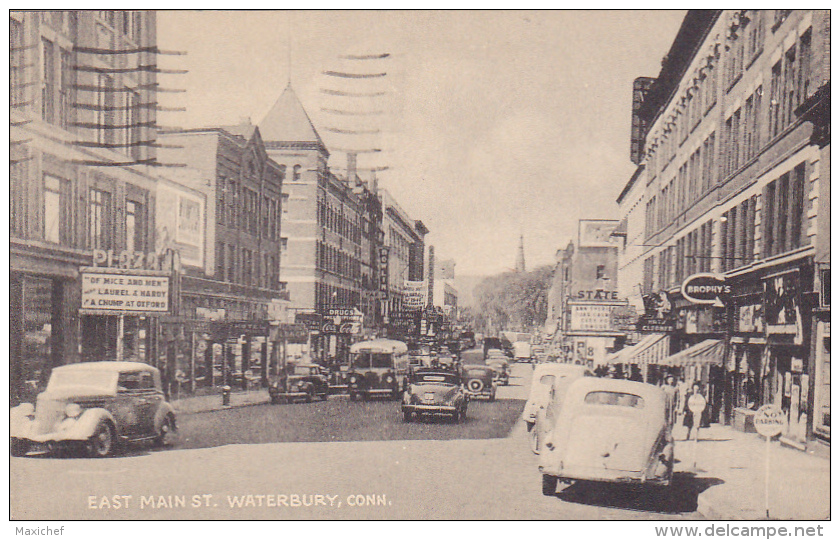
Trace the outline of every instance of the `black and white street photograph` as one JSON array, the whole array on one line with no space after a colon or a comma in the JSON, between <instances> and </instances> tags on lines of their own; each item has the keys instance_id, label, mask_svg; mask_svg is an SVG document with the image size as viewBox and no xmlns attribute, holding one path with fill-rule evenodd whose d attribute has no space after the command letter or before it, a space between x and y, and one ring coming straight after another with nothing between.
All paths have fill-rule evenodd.
<instances>
[{"instance_id":1,"label":"black and white street photograph","mask_svg":"<svg viewBox=\"0 0 840 540\"><path fill-rule=\"evenodd\" d=\"M825 536L830 526L830 9L404 9L399 5L341 9L280 3L260 9L9 10L9 525L16 536L185 535L212 533L276 537L318 534L300 522L291 529L265 521L592 521L586 528L532 534L684 536ZM386 533L410 537L525 534L490 524L429 532L396 522ZM167 529L180 520L200 527Z\"/></svg>"}]
</instances>

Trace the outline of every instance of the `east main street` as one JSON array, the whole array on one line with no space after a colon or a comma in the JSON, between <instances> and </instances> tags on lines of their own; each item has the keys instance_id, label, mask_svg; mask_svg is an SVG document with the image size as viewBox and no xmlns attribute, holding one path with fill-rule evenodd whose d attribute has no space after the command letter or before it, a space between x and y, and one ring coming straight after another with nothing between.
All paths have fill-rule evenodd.
<instances>
[{"instance_id":1,"label":"east main street","mask_svg":"<svg viewBox=\"0 0 840 540\"><path fill-rule=\"evenodd\" d=\"M472 401L466 423L451 425L448 421L404 424L395 401L352 403L345 397L333 397L326 402L290 405L262 405L180 416L181 442L173 449L158 451L139 447L112 459L59 458L33 455L26 458L11 458L10 477L12 519L523 519L643 519L696 518L697 494L710 484L708 479L696 478L678 463L672 494L668 498L653 492L612 486L572 485L551 498L541 495L535 456L530 452L519 416L527 394L531 369L527 364L516 364L510 387L500 387L497 402Z\"/></svg>"}]
</instances>

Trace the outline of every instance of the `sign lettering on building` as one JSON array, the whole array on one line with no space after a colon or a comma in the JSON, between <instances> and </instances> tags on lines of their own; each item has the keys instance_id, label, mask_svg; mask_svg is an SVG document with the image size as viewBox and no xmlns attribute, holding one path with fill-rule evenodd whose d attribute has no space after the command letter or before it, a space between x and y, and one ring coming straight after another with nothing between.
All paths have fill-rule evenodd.
<instances>
[{"instance_id":1,"label":"sign lettering on building","mask_svg":"<svg viewBox=\"0 0 840 540\"><path fill-rule=\"evenodd\" d=\"M389 261L389 252L387 247L380 247L379 250L378 264L379 274L379 292L388 293L388 287L389 283L388 279Z\"/></svg>"},{"instance_id":2,"label":"sign lettering on building","mask_svg":"<svg viewBox=\"0 0 840 540\"><path fill-rule=\"evenodd\" d=\"M409 281L404 281L403 294L403 307L407 309L414 310L422 309L425 304L424 283L423 281Z\"/></svg>"},{"instance_id":3,"label":"sign lettering on building","mask_svg":"<svg viewBox=\"0 0 840 540\"><path fill-rule=\"evenodd\" d=\"M305 325L311 333L319 333L323 322L323 316L317 313L297 313L295 316L295 323Z\"/></svg>"},{"instance_id":4,"label":"sign lettering on building","mask_svg":"<svg viewBox=\"0 0 840 540\"><path fill-rule=\"evenodd\" d=\"M170 277L165 276L135 273L129 273L90 272L82 271L82 291L81 308L86 311L107 313L112 312L119 313L134 312L169 313Z\"/></svg>"},{"instance_id":5,"label":"sign lettering on building","mask_svg":"<svg viewBox=\"0 0 840 540\"><path fill-rule=\"evenodd\" d=\"M573 331L614 331L611 315L614 306L607 304L570 304L571 312L571 324L570 329Z\"/></svg>"},{"instance_id":6,"label":"sign lettering on building","mask_svg":"<svg viewBox=\"0 0 840 540\"><path fill-rule=\"evenodd\" d=\"M718 274L706 273L698 273L690 276L683 282L681 290L684 298L693 303L698 304L710 304L720 307L724 307L724 301L728 299L731 294L732 290L731 286L725 282L724 277Z\"/></svg>"}]
</instances>

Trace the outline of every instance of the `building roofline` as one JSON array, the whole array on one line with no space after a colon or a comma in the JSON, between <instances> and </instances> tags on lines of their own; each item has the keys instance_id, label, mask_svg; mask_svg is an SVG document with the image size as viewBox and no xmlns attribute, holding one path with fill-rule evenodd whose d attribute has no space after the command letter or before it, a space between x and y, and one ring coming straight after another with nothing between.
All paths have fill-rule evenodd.
<instances>
[{"instance_id":1,"label":"building roofline","mask_svg":"<svg viewBox=\"0 0 840 540\"><path fill-rule=\"evenodd\" d=\"M633 174L626 184L617 198L616 201L620 205L624 198L627 195L634 185L641 173L645 168L645 164L639 164Z\"/></svg>"}]
</instances>

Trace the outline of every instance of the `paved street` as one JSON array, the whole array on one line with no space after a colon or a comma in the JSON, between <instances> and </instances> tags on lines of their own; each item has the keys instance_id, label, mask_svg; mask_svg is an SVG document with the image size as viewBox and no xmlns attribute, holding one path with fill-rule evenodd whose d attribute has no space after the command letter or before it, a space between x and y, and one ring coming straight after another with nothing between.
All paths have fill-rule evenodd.
<instances>
[{"instance_id":1,"label":"paved street","mask_svg":"<svg viewBox=\"0 0 840 540\"><path fill-rule=\"evenodd\" d=\"M155 451L139 447L117 458L97 460L42 457L13 458L11 468L11 514L14 519L170 519L189 518L256 519L260 518L375 519L606 519L632 519L695 518L697 495L708 483L678 472L672 498L654 497L650 491L573 484L553 497L542 497L535 456L529 452L521 422L515 422L527 393L531 368L523 363L513 366L512 386L500 388L497 403L471 403L468 423L461 425L438 422L402 424L396 402L351 403L344 398L333 398L325 403L249 407L182 416L182 443L175 449ZM62 498L49 496L60 488ZM352 405L358 414L348 414Z\"/></svg>"}]
</instances>

